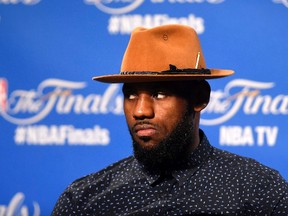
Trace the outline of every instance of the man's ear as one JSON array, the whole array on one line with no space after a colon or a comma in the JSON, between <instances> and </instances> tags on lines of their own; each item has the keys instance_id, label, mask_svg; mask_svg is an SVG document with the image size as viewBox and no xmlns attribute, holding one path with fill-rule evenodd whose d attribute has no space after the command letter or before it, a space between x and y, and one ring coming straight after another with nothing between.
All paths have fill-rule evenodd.
<instances>
[{"instance_id":1,"label":"man's ear","mask_svg":"<svg viewBox=\"0 0 288 216\"><path fill-rule=\"evenodd\" d=\"M209 84L206 80L202 80L198 82L198 86L197 84L196 86L193 98L194 102L194 110L195 112L199 112L203 110L208 104L210 99L210 96L211 88Z\"/></svg>"}]
</instances>

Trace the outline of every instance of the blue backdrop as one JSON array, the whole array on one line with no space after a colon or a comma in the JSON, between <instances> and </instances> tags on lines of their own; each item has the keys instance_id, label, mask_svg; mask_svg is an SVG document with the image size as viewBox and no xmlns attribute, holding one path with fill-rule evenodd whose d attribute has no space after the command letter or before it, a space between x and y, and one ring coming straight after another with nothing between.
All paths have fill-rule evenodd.
<instances>
[{"instance_id":1,"label":"blue backdrop","mask_svg":"<svg viewBox=\"0 0 288 216\"><path fill-rule=\"evenodd\" d=\"M189 25L195 28L199 34L206 61L208 67L234 69L236 73L233 77L210 81L213 90L210 103L203 113L201 120L201 126L214 146L242 155L255 158L262 163L280 171L284 178L288 179L288 117L288 77L288 42L288 0L155 0L119 0L115 1L83 0L64 1L50 0L0 0L0 189L0 215L49 215L60 193L75 179L99 170L111 163L132 154L131 144L123 114L122 104L121 85L112 85L97 83L90 80L94 75L118 73L121 63L122 56L133 28L140 25L150 27L171 23L179 23Z\"/></svg>"}]
</instances>

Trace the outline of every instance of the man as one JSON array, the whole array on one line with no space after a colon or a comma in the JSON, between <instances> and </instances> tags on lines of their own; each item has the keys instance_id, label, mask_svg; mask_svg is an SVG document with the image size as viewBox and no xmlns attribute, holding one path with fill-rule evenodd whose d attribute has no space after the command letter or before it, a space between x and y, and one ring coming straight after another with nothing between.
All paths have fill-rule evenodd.
<instances>
[{"instance_id":1,"label":"man","mask_svg":"<svg viewBox=\"0 0 288 216\"><path fill-rule=\"evenodd\" d=\"M134 155L124 159L98 172L77 180L66 189L59 199L53 211L53 215L284 215L288 216L288 188L287 183L276 171L264 166L253 160L235 155L212 147L205 135L199 128L200 112L208 105L210 94L210 87L206 79L220 78L233 74L232 70L207 69L205 63L198 36L191 27L179 25L166 25L150 29L138 28L133 31L123 59L120 74L93 77L97 81L111 83L123 83L124 105L124 112L133 144Z\"/></svg>"}]
</instances>

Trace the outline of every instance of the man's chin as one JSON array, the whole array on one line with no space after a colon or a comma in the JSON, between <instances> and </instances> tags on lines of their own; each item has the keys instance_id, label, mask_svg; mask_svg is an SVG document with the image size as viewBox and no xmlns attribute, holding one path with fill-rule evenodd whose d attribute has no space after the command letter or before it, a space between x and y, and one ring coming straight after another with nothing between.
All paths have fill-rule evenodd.
<instances>
[{"instance_id":1,"label":"man's chin","mask_svg":"<svg viewBox=\"0 0 288 216\"><path fill-rule=\"evenodd\" d=\"M138 148L141 149L142 149L142 151L146 150L150 150L158 146L158 143L154 142L156 141L153 141L152 137L146 136L142 136L144 137L140 137L134 138L134 141L135 145L138 145Z\"/></svg>"},{"instance_id":2,"label":"man's chin","mask_svg":"<svg viewBox=\"0 0 288 216\"><path fill-rule=\"evenodd\" d=\"M134 155L137 160L148 170L152 172L161 172L165 170L169 170L171 165L171 155L166 153L166 152L161 149L159 149L159 144L157 144L150 142L134 142Z\"/></svg>"}]
</instances>

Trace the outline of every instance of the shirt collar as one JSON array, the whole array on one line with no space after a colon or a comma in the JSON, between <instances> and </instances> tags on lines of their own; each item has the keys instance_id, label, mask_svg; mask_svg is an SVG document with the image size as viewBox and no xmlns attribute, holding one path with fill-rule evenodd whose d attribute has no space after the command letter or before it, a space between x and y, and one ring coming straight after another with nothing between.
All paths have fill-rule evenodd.
<instances>
[{"instance_id":1,"label":"shirt collar","mask_svg":"<svg viewBox=\"0 0 288 216\"><path fill-rule=\"evenodd\" d=\"M213 149L214 148L210 145L209 141L206 136L202 130L199 130L200 137L201 139L200 143L197 148L193 151L185 167L181 169L177 170L175 170L172 174L175 179L179 182L179 185L181 185L200 168L203 163L207 160L210 155L212 155ZM154 183L159 179L160 175L155 173L150 173L146 170L145 170L143 165L141 164L135 159L135 164L141 171L144 177L146 178L150 185Z\"/></svg>"}]
</instances>

